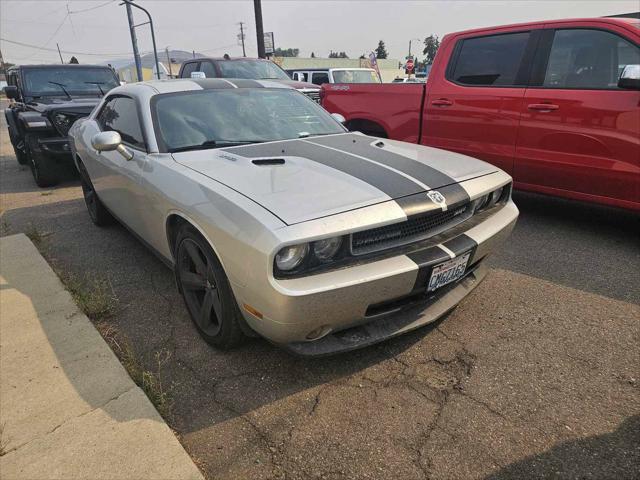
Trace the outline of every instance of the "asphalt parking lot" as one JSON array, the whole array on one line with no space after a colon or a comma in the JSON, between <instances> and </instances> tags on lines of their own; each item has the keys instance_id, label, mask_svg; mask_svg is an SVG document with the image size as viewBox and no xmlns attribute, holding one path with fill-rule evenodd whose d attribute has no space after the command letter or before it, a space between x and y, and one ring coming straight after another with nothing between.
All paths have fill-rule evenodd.
<instances>
[{"instance_id":1,"label":"asphalt parking lot","mask_svg":"<svg viewBox=\"0 0 640 480\"><path fill-rule=\"evenodd\" d=\"M640 223L637 215L522 194L515 196L522 216L505 249L494 256L490 275L453 313L434 325L374 347L331 358L298 359L260 339L253 339L240 349L224 353L212 349L197 336L175 287L171 272L122 227L95 228L86 213L78 181L72 177L53 189L38 189L28 170L15 162L2 115L0 165L1 233L38 232L41 251L57 272L84 280L106 279L119 301L114 315L108 320L134 347L148 369L156 369L156 353L169 355L160 372L174 402L170 423L189 454L209 479L317 478L340 479L574 478L579 479L638 478L640 465Z\"/></svg>"}]
</instances>

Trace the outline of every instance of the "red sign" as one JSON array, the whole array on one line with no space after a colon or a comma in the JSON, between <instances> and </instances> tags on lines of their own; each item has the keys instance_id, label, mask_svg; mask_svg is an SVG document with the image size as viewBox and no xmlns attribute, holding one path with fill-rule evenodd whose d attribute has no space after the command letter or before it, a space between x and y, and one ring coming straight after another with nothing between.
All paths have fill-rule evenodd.
<instances>
[{"instance_id":1,"label":"red sign","mask_svg":"<svg viewBox=\"0 0 640 480\"><path fill-rule=\"evenodd\" d=\"M406 69L410 71L413 70L414 66L414 62L413 59L408 59L406 63Z\"/></svg>"}]
</instances>

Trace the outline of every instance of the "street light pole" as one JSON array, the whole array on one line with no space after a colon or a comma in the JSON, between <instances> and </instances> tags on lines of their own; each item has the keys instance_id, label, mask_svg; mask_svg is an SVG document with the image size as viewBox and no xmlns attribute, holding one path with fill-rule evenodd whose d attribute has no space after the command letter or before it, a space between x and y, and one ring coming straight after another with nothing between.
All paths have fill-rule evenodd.
<instances>
[{"instance_id":1,"label":"street light pole","mask_svg":"<svg viewBox=\"0 0 640 480\"><path fill-rule=\"evenodd\" d=\"M135 28L144 25L149 24L150 26L153 48L157 79L160 79L160 73L158 57L154 30L152 18L148 10L136 4L131 0L122 0L121 4L126 4L129 18L132 40L134 47L134 55L137 55L136 68L137 68L139 81L142 81L142 69L139 54L137 51L137 42L135 39ZM142 11L148 16L148 21L136 25L132 25L133 19L130 7L132 6Z\"/></svg>"},{"instance_id":2,"label":"street light pole","mask_svg":"<svg viewBox=\"0 0 640 480\"><path fill-rule=\"evenodd\" d=\"M241 33L240 32L241 41L242 45L243 57L246 57L245 44L245 37L243 29L243 22L238 22L240 23L240 27Z\"/></svg>"},{"instance_id":3,"label":"street light pole","mask_svg":"<svg viewBox=\"0 0 640 480\"><path fill-rule=\"evenodd\" d=\"M257 44L258 54L258 58L265 58L264 33L263 29L263 25L261 5L261 0L254 0L254 9L256 25Z\"/></svg>"},{"instance_id":4,"label":"street light pole","mask_svg":"<svg viewBox=\"0 0 640 480\"><path fill-rule=\"evenodd\" d=\"M130 32L133 50L134 55L134 59L138 81L142 81L143 79L141 61L138 48L137 42L137 38L133 19L133 15L130 3L126 3L126 9Z\"/></svg>"}]
</instances>

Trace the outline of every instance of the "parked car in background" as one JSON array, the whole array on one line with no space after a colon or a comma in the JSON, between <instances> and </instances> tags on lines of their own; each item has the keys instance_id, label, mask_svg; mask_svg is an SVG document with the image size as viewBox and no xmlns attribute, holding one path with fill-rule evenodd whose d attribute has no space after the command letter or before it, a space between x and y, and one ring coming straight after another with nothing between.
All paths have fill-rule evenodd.
<instances>
[{"instance_id":1,"label":"parked car in background","mask_svg":"<svg viewBox=\"0 0 640 480\"><path fill-rule=\"evenodd\" d=\"M398 77L394 79L391 83L425 83L425 78L420 78L416 77Z\"/></svg>"},{"instance_id":2,"label":"parked car in background","mask_svg":"<svg viewBox=\"0 0 640 480\"><path fill-rule=\"evenodd\" d=\"M72 164L67 134L71 126L77 119L87 116L99 102L101 97L110 90L119 85L118 79L111 68L104 66L80 65L28 65L12 67L7 72L7 85L4 89L5 94L11 101L10 106L4 110L10 140L18 162L23 165L29 165L38 186L45 187L55 185L58 181L59 171L63 163Z\"/></svg>"},{"instance_id":3,"label":"parked car in background","mask_svg":"<svg viewBox=\"0 0 640 480\"><path fill-rule=\"evenodd\" d=\"M283 69L270 60L241 57L237 58L225 57L219 58L201 58L185 61L180 68L179 78L223 78L265 80L271 80L295 88L319 104L319 87L311 83L291 79ZM197 72L201 74L192 75Z\"/></svg>"},{"instance_id":4,"label":"parked car in background","mask_svg":"<svg viewBox=\"0 0 640 480\"><path fill-rule=\"evenodd\" d=\"M88 118L75 123L70 135L89 215L100 226L117 217L175 270L178 287L198 331L206 341L223 349L237 344L245 333L255 332L299 354L316 356L365 346L425 325L447 313L477 286L486 273L485 259L510 234L519 212L511 200L511 178L490 164L446 151L350 133L321 107L291 88L261 80L187 79L132 84L113 90Z\"/></svg>"},{"instance_id":5,"label":"parked car in background","mask_svg":"<svg viewBox=\"0 0 640 480\"><path fill-rule=\"evenodd\" d=\"M490 162L514 176L514 188L636 210L640 210L640 20L631 18L592 18L586 19L549 21L474 30L447 35L442 42L426 85L332 85L323 87L323 107L344 116L348 128L374 135L428 145L470 155Z\"/></svg>"},{"instance_id":6,"label":"parked car in background","mask_svg":"<svg viewBox=\"0 0 640 480\"><path fill-rule=\"evenodd\" d=\"M301 69L287 70L287 73L295 80L314 83L312 84L321 85L325 83L382 83L375 70L370 68L331 68L329 69Z\"/></svg>"}]
</instances>

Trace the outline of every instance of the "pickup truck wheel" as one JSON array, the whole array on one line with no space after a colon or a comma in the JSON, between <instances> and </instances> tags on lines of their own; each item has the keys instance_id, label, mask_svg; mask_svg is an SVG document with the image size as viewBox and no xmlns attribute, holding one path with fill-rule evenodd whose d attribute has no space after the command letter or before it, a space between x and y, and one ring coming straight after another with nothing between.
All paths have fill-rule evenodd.
<instances>
[{"instance_id":1,"label":"pickup truck wheel","mask_svg":"<svg viewBox=\"0 0 640 480\"><path fill-rule=\"evenodd\" d=\"M35 181L38 186L42 188L53 186L58 183L58 176L53 167L55 166L54 162L48 160L44 154L37 149L37 138L29 136L26 140L29 164Z\"/></svg>"},{"instance_id":2,"label":"pickup truck wheel","mask_svg":"<svg viewBox=\"0 0 640 480\"><path fill-rule=\"evenodd\" d=\"M221 349L228 349L240 344L245 337L238 319L239 312L236 301L223 268L212 249L196 230L189 225L183 225L178 234L176 244L176 279L188 311L199 333L207 343Z\"/></svg>"},{"instance_id":3,"label":"pickup truck wheel","mask_svg":"<svg viewBox=\"0 0 640 480\"><path fill-rule=\"evenodd\" d=\"M78 163L78 168L80 175L81 185L86 206L90 217L93 223L98 226L105 226L113 224L115 220L111 214L101 202L84 166L79 160Z\"/></svg>"}]
</instances>

